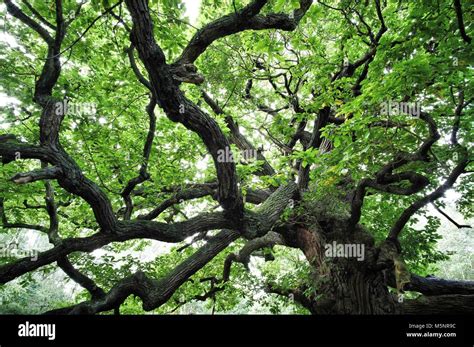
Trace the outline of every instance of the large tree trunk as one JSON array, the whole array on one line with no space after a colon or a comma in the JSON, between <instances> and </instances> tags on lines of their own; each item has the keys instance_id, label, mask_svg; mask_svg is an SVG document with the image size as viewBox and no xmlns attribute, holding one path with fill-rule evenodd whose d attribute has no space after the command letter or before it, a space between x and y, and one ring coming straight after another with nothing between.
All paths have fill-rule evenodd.
<instances>
[{"instance_id":1,"label":"large tree trunk","mask_svg":"<svg viewBox=\"0 0 474 347\"><path fill-rule=\"evenodd\" d=\"M366 264L356 264L357 260L337 259L337 258L328 262L328 273L320 277L317 289L320 300L316 302L316 312L323 314L387 314L396 312L397 306L393 294L389 293L388 289L384 281L383 274L371 271L364 266Z\"/></svg>"},{"instance_id":2,"label":"large tree trunk","mask_svg":"<svg viewBox=\"0 0 474 347\"><path fill-rule=\"evenodd\" d=\"M389 287L396 287L393 269L387 261L387 252L385 247L375 247L373 238L362 228L356 227L354 232L346 232L342 223L337 222L324 225L324 229L319 226L303 227L298 227L294 236L295 245L301 248L314 271L312 280L314 289L314 295L302 302L312 313L320 314L474 314L474 282L464 282L444 280L433 277L425 278L411 274L411 281L403 288L424 294L415 300L400 300L395 292L389 290ZM335 241L339 245L348 244L364 246L364 258L333 256L326 254L325 245L333 245ZM385 260L386 266L381 266Z\"/></svg>"},{"instance_id":3,"label":"large tree trunk","mask_svg":"<svg viewBox=\"0 0 474 347\"><path fill-rule=\"evenodd\" d=\"M336 225L330 234L314 226L310 228L297 228L297 242L313 268L313 279L315 294L314 312L320 314L387 314L396 312L398 306L395 296L388 290L383 272L374 270L375 252L373 239L361 230L349 234L340 232ZM326 256L325 251L325 244L334 245L334 241L338 245L354 244L364 248L363 259L354 257Z\"/></svg>"}]
</instances>

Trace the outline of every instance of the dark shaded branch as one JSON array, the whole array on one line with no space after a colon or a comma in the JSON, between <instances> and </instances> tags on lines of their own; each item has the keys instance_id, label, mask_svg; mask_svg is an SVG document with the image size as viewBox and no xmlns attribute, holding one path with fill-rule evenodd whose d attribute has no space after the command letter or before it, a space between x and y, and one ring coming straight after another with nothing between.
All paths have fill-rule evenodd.
<instances>
[{"instance_id":1,"label":"dark shaded branch","mask_svg":"<svg viewBox=\"0 0 474 347\"><path fill-rule=\"evenodd\" d=\"M427 195L416 201L407 208L402 214L396 222L391 229L388 237L391 238L396 239L404 227L411 217L419 210L428 204L443 196L444 193L453 186L457 179L463 172L467 166L469 162L466 148L459 149L463 152L463 157L460 161L455 167L445 181L436 189L431 193Z\"/></svg>"},{"instance_id":2,"label":"dark shaded branch","mask_svg":"<svg viewBox=\"0 0 474 347\"><path fill-rule=\"evenodd\" d=\"M48 45L47 56L39 77L35 84L34 97L34 101L40 105L43 109L40 121L40 140L42 144L47 143L54 147L58 147L58 132L64 115L56 114L54 105L55 101L51 98L53 88L59 78L61 67L59 54L62 42L66 33L63 17L62 1L57 0L55 3L56 15L56 30L54 38L51 38L46 41ZM49 125L47 122L50 120Z\"/></svg>"},{"instance_id":3,"label":"dark shaded branch","mask_svg":"<svg viewBox=\"0 0 474 347\"><path fill-rule=\"evenodd\" d=\"M432 203L431 202L432 206L434 206L435 209L447 219L459 229L462 228L473 228L469 225L465 225L457 223L454 219L453 219L446 213L442 210L433 202Z\"/></svg>"},{"instance_id":4,"label":"dark shaded branch","mask_svg":"<svg viewBox=\"0 0 474 347\"><path fill-rule=\"evenodd\" d=\"M268 190L259 190L247 189L245 197L245 201L249 203L255 204L259 204L265 201L271 194L272 193Z\"/></svg>"},{"instance_id":5,"label":"dark shaded branch","mask_svg":"<svg viewBox=\"0 0 474 347\"><path fill-rule=\"evenodd\" d=\"M168 208L180 202L184 201L203 197L215 194L216 190L207 185L203 185L195 188L179 191L170 198L166 200L150 212L145 215L140 215L136 218L144 220L150 220L154 219L160 215L164 211Z\"/></svg>"},{"instance_id":6,"label":"dark shaded branch","mask_svg":"<svg viewBox=\"0 0 474 347\"><path fill-rule=\"evenodd\" d=\"M154 39L153 30L153 24L149 12L147 1L140 0L138 1L126 1L134 23L131 35L131 40L148 72L154 95L156 96L158 103L172 121L181 123L188 129L198 134L203 141L214 160L219 184L218 193L219 202L227 213L229 219L236 221L241 221L243 214L243 202L237 183L235 162L220 162L219 157L220 151L229 148L229 142L215 120L205 113L196 105L187 99L179 87L180 82L173 77L173 72L170 66L166 64L166 60L163 52Z\"/></svg>"},{"instance_id":7,"label":"dark shaded branch","mask_svg":"<svg viewBox=\"0 0 474 347\"><path fill-rule=\"evenodd\" d=\"M289 207L291 201L296 198L298 191L298 187L296 183L291 181L287 184L281 186L276 190L260 205L253 211L246 211L245 220L245 224L246 230L244 234L245 237L251 239L264 235L273 228L278 221L285 208Z\"/></svg>"},{"instance_id":8,"label":"dark shaded branch","mask_svg":"<svg viewBox=\"0 0 474 347\"><path fill-rule=\"evenodd\" d=\"M120 7L120 10L119 15L112 11L110 12L111 16L118 20L118 22L120 22L122 24L126 31L130 33L131 32L131 28L129 26L123 19L121 16L122 9Z\"/></svg>"},{"instance_id":9,"label":"dark shaded branch","mask_svg":"<svg viewBox=\"0 0 474 347\"><path fill-rule=\"evenodd\" d=\"M352 88L352 91L355 97L362 94L362 90L361 92L362 87L361 85L363 81L367 78L370 64L373 60L372 56L364 65L363 69L362 70Z\"/></svg>"},{"instance_id":10,"label":"dark shaded branch","mask_svg":"<svg viewBox=\"0 0 474 347\"><path fill-rule=\"evenodd\" d=\"M360 84L367 76L370 62L373 61L377 51L377 47L383 34L387 31L381 9L379 0L374 3L376 3L377 15L381 25L374 39L370 28L368 29L371 37L372 45L365 55L354 62L345 65L331 77L331 83L343 78L352 77L357 69L364 64L364 68L362 72L359 76L353 88L355 94L360 93ZM314 123L312 135L305 149L312 148L318 148L322 142L321 133L321 129L328 124L331 113L330 107L325 107L319 111ZM304 189L308 187L309 179L310 165L303 167L300 162L298 170L298 184L300 189ZM306 124L302 124L303 131Z\"/></svg>"},{"instance_id":11,"label":"dark shaded branch","mask_svg":"<svg viewBox=\"0 0 474 347\"><path fill-rule=\"evenodd\" d=\"M308 144L304 149L314 148L318 148L321 144L322 140L321 134L322 130L328 123L330 112L330 107L325 107L318 112L318 115L315 119L312 134ZM308 188L309 180L310 164L304 167L300 163L298 174L298 185L300 190Z\"/></svg>"},{"instance_id":12,"label":"dark shaded branch","mask_svg":"<svg viewBox=\"0 0 474 347\"><path fill-rule=\"evenodd\" d=\"M102 298L105 294L102 288L98 287L94 281L76 269L68 259L67 257L63 257L57 261L57 265L75 282L81 286L88 291L91 295L92 299L97 299Z\"/></svg>"},{"instance_id":13,"label":"dark shaded branch","mask_svg":"<svg viewBox=\"0 0 474 347\"><path fill-rule=\"evenodd\" d=\"M315 305L315 301L308 297L304 294L305 288L304 287L295 289L284 289L276 286L268 282L265 287L265 292L272 294L274 294L285 297L298 303L302 306L309 310L313 314L317 314L316 306Z\"/></svg>"},{"instance_id":14,"label":"dark shaded branch","mask_svg":"<svg viewBox=\"0 0 474 347\"><path fill-rule=\"evenodd\" d=\"M274 175L275 173L274 169L268 162L261 152L256 150L254 146L247 140L247 138L240 133L239 128L237 124L230 115L226 114L222 108L204 91L202 91L202 96L205 102L208 104L215 114L220 115L225 115L224 119L228 127L231 132L231 142L235 144L240 150L245 151L250 151L257 154L257 160L263 161L263 165L259 172L262 175Z\"/></svg>"},{"instance_id":15,"label":"dark shaded branch","mask_svg":"<svg viewBox=\"0 0 474 347\"><path fill-rule=\"evenodd\" d=\"M68 27L69 27L72 22L78 18L84 5L86 4L87 0L80 0L80 2L76 8L74 12L74 15L65 22L65 26Z\"/></svg>"},{"instance_id":16,"label":"dark shaded branch","mask_svg":"<svg viewBox=\"0 0 474 347\"><path fill-rule=\"evenodd\" d=\"M39 159L45 161L52 161L53 155L49 149L42 147L31 145L25 142L21 142L17 139L16 135L10 134L4 134L0 136L0 155L3 164L7 164L13 161L20 159Z\"/></svg>"},{"instance_id":17,"label":"dark shaded branch","mask_svg":"<svg viewBox=\"0 0 474 347\"><path fill-rule=\"evenodd\" d=\"M381 168L376 174L376 179L365 178L360 181L354 192L351 207L351 216L349 220L349 225L354 226L359 222L364 198L368 187L384 192L401 195L410 195L419 192L425 188L429 183L428 179L423 175L410 171L403 172L394 174L393 171L411 162L422 161L429 161L428 153L432 146L440 137L436 124L432 118L427 114L421 113L419 118L427 123L429 131L429 136L425 139L416 152L412 154L402 153L398 154L395 159ZM407 180L412 184L408 187L404 187L396 184Z\"/></svg>"},{"instance_id":18,"label":"dark shaded branch","mask_svg":"<svg viewBox=\"0 0 474 347\"><path fill-rule=\"evenodd\" d=\"M112 234L98 233L89 237L64 239L56 244L55 247L39 254L37 260L33 261L29 258L23 258L13 263L1 266L0 269L0 284L3 284L17 277L46 265L54 262L73 252L91 252L112 242L122 242L135 239L152 239L165 242L179 242L183 241L188 237L201 232L209 230L217 230L231 226L230 222L226 219L223 213L211 213L209 214L203 214L185 221L169 224L150 221L126 221L120 222L117 226L117 233Z\"/></svg>"},{"instance_id":19,"label":"dark shaded branch","mask_svg":"<svg viewBox=\"0 0 474 347\"><path fill-rule=\"evenodd\" d=\"M189 184L182 187L172 187L164 189L163 192L172 193L172 196L161 203L151 211L146 214L139 215L136 219L151 220L157 218L160 214L170 207L182 202L207 196L211 196L213 199L217 199L217 189L218 185L216 181L211 183L195 184ZM265 201L270 196L271 192L266 190L262 190L246 189L245 201L252 204L259 204ZM134 195L143 195L143 193L136 191Z\"/></svg>"},{"instance_id":20,"label":"dark shaded branch","mask_svg":"<svg viewBox=\"0 0 474 347\"><path fill-rule=\"evenodd\" d=\"M4 164L8 163L17 159L38 159L51 164L60 169L62 174L56 177L58 182L62 188L71 193L82 197L92 208L97 221L101 228L106 232L113 232L116 221L115 215L112 209L110 202L105 194L100 189L97 185L85 177L80 169L73 159L68 156L64 151L58 151L47 146L38 147L16 141L12 135L4 135L0 137L0 155Z\"/></svg>"},{"instance_id":21,"label":"dark shaded branch","mask_svg":"<svg viewBox=\"0 0 474 347\"><path fill-rule=\"evenodd\" d=\"M12 177L11 181L18 184L24 184L40 180L55 179L59 177L62 173L61 168L52 166L54 167L46 167L42 169L28 172L26 173L19 173Z\"/></svg>"},{"instance_id":22,"label":"dark shaded branch","mask_svg":"<svg viewBox=\"0 0 474 347\"><path fill-rule=\"evenodd\" d=\"M404 290L412 291L416 291L428 296L439 295L457 294L468 295L474 295L474 281L467 281L447 280L435 277L423 277L416 275L412 274L410 283L409 283L404 286Z\"/></svg>"},{"instance_id":23,"label":"dark shaded branch","mask_svg":"<svg viewBox=\"0 0 474 347\"><path fill-rule=\"evenodd\" d=\"M35 225L24 223L10 223L7 218L4 203L4 198L0 196L0 216L2 223L1 227L6 229L9 228L11 229L18 228L28 229L41 231L46 233L49 229L45 227L40 225Z\"/></svg>"},{"instance_id":24,"label":"dark shaded branch","mask_svg":"<svg viewBox=\"0 0 474 347\"><path fill-rule=\"evenodd\" d=\"M175 291L190 277L215 257L219 253L240 236L237 231L224 230L210 240L190 257L181 263L167 275L159 280L148 278L143 272L139 272L118 282L103 298L89 301L64 309L60 309L60 313L79 314L92 314L100 312L107 311L119 306L127 297L133 294L141 298L143 302L143 310L148 311L153 310L168 301ZM56 313L52 311L48 313Z\"/></svg>"},{"instance_id":25,"label":"dark shaded branch","mask_svg":"<svg viewBox=\"0 0 474 347\"><path fill-rule=\"evenodd\" d=\"M133 45L131 45L127 50L128 58L129 56L129 61L133 71L137 78L140 82L143 85L149 90L151 91L152 89L150 82L146 79L140 71L137 64L133 53L134 49Z\"/></svg>"},{"instance_id":26,"label":"dark shaded branch","mask_svg":"<svg viewBox=\"0 0 474 347\"><path fill-rule=\"evenodd\" d=\"M2 225L3 228L16 229L28 229L41 231L46 233L48 230L49 229L45 227L40 225L35 225L24 223L7 223Z\"/></svg>"},{"instance_id":27,"label":"dark shaded branch","mask_svg":"<svg viewBox=\"0 0 474 347\"><path fill-rule=\"evenodd\" d=\"M106 9L97 17L93 20L91 22L81 34L67 47L61 51L56 53L57 54L53 57L56 57L64 53L76 45L87 33L94 25L96 22L105 16L122 3L122 0L121 0L117 2L117 3L110 7Z\"/></svg>"},{"instance_id":28,"label":"dark shaded branch","mask_svg":"<svg viewBox=\"0 0 474 347\"><path fill-rule=\"evenodd\" d=\"M5 0L6 7L8 12L13 16L21 21L40 35L43 39L49 45L53 43L53 39L47 30L45 29L38 23L28 16L18 7L10 0Z\"/></svg>"},{"instance_id":29,"label":"dark shaded branch","mask_svg":"<svg viewBox=\"0 0 474 347\"><path fill-rule=\"evenodd\" d=\"M451 138L450 138L452 146L453 145L457 145L458 143L457 136L460 128L460 124L462 112L465 107L469 104L472 99L466 102L464 102L464 92L462 89L459 93L459 98L454 114L455 118L451 134Z\"/></svg>"},{"instance_id":30,"label":"dark shaded branch","mask_svg":"<svg viewBox=\"0 0 474 347\"><path fill-rule=\"evenodd\" d=\"M60 186L68 192L81 197L87 202L92 209L96 220L103 232L110 233L114 232L117 221L109 199L105 193L93 182L86 177L85 177L75 161L64 152L55 152L55 157L50 163L58 166L62 169L63 175L59 176L57 180Z\"/></svg>"},{"instance_id":31,"label":"dark shaded branch","mask_svg":"<svg viewBox=\"0 0 474 347\"><path fill-rule=\"evenodd\" d=\"M378 44L382 36L386 31L387 29L384 18L382 12L380 1L381 0L375 0L375 4L376 8L377 16L380 22L381 26L376 36L375 40L376 44Z\"/></svg>"},{"instance_id":32,"label":"dark shaded branch","mask_svg":"<svg viewBox=\"0 0 474 347\"><path fill-rule=\"evenodd\" d=\"M238 254L232 253L228 255L225 261L224 266L222 282L227 282L230 276L231 268L233 262L238 262L243 264L248 271L248 264L250 260L250 256L257 250L264 248L271 248L275 245L279 244L281 245L285 244L283 237L279 234L275 232L270 231L265 235L251 240L247 242Z\"/></svg>"},{"instance_id":33,"label":"dark shaded branch","mask_svg":"<svg viewBox=\"0 0 474 347\"><path fill-rule=\"evenodd\" d=\"M454 6L458 22L459 31L462 38L465 42L469 44L471 43L471 39L467 34L465 30L465 27L463 17L463 13L462 9L461 2L460 0L454 0Z\"/></svg>"},{"instance_id":34,"label":"dark shaded branch","mask_svg":"<svg viewBox=\"0 0 474 347\"><path fill-rule=\"evenodd\" d=\"M22 0L22 1L26 6L33 14L36 17L45 25L54 30L58 29L56 27L56 26L51 23L42 16L27 0Z\"/></svg>"},{"instance_id":35,"label":"dark shaded branch","mask_svg":"<svg viewBox=\"0 0 474 347\"><path fill-rule=\"evenodd\" d=\"M58 232L59 230L59 222L57 210L57 206L55 202L54 195L54 190L49 180L44 182L45 188L45 206L50 220L49 227L47 232L49 241L54 245L58 243L60 239ZM48 164L43 162L42 167L46 168Z\"/></svg>"},{"instance_id":36,"label":"dark shaded branch","mask_svg":"<svg viewBox=\"0 0 474 347\"><path fill-rule=\"evenodd\" d=\"M59 168L62 174L57 177L59 185L69 192L82 197L92 208L97 221L103 231L110 232L114 229L116 220L110 203L106 195L91 181L84 177L80 169L73 159L64 151L59 142L59 131L66 112L57 112L58 101L52 97L52 92L61 72L60 51L62 42L66 33L66 23L64 22L62 0L55 0L56 32L54 38L46 38L48 46L47 56L40 75L35 85L34 96L34 101L42 107L42 112L39 123L40 129L40 140L41 148L33 149L17 142L14 147L12 141L0 142L0 152L3 164L18 159L18 154L21 159L35 158ZM6 1L8 11L17 16L29 26L35 24L10 2Z\"/></svg>"},{"instance_id":37,"label":"dark shaded branch","mask_svg":"<svg viewBox=\"0 0 474 347\"><path fill-rule=\"evenodd\" d=\"M365 64L366 64L362 73L359 77L360 81L356 82L355 88L356 87L355 91L357 92L357 86L362 80L366 78L367 71L364 69L368 69L368 65L374 58L377 51L377 47L383 35L387 30L381 8L379 0L375 0L377 15L380 22L380 28L379 30L371 42L372 44L370 49L366 53L366 54L354 62L353 63L349 63L341 68L337 73L332 76L332 82L345 77L352 77L357 68Z\"/></svg>"},{"instance_id":38,"label":"dark shaded branch","mask_svg":"<svg viewBox=\"0 0 474 347\"><path fill-rule=\"evenodd\" d=\"M130 195L137 185L141 183L150 178L148 171L147 173L148 164L152 148L156 127L156 117L154 112L156 105L156 100L154 96L150 96L150 101L146 108L147 113L149 117L149 128L143 151L143 160L139 171L139 175L129 181L124 189L121 194L125 202L126 206L124 217L125 220L129 220L131 216L133 208L133 203Z\"/></svg>"},{"instance_id":39,"label":"dark shaded branch","mask_svg":"<svg viewBox=\"0 0 474 347\"><path fill-rule=\"evenodd\" d=\"M194 300L197 301L205 301L209 299L211 299L215 300L215 297L217 293L224 290L226 288L223 286L216 286L217 281L218 282L216 278L204 278L206 279L201 279L200 282L204 282L208 280L210 281L211 287L210 289L203 294L199 294L194 296L187 300L176 300L177 306L169 312L166 313L169 314L176 312L179 308L188 303ZM214 308L213 306L212 313L213 315L214 313ZM193 279L189 279L190 282Z\"/></svg>"},{"instance_id":40,"label":"dark shaded branch","mask_svg":"<svg viewBox=\"0 0 474 347\"><path fill-rule=\"evenodd\" d=\"M177 61L178 64L189 63L193 63L214 41L227 36L250 29L255 30L278 29L287 31L291 31L295 30L299 22L311 6L312 0L299 0L300 7L294 11L291 15L281 14L272 14L262 15L258 14L267 1L263 0L255 0L241 10L222 17L208 24L197 32L190 41Z\"/></svg>"}]
</instances>

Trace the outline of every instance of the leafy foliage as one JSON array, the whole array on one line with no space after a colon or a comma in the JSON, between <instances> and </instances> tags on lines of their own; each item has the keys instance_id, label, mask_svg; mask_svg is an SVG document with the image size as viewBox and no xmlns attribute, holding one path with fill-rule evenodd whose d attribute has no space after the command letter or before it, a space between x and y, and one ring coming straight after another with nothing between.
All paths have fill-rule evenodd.
<instances>
[{"instance_id":1,"label":"leafy foliage","mask_svg":"<svg viewBox=\"0 0 474 347\"><path fill-rule=\"evenodd\" d=\"M249 30L217 40L194 63L205 79L204 85L182 84L186 96L210 114L228 137L231 133L226 124L226 116L231 116L251 144L261 152L276 171L275 175L256 175L265 163L261 160L237 162L239 185L245 195L252 190L275 188L294 177L296 164L310 168L310 183L299 208L284 214L282 220L308 215L334 218L349 215L351 206L342 200L364 177L373 177L380 168L401 153L414 153L429 135L426 123L410 114L380 114L382 104L409 96L435 119L441 138L431 149L432 162L411 162L407 168L427 176L430 184L422 191L408 197L371 191L364 200L361 223L379 244L385 239L391 227L409 205L441 184L457 160L449 143L459 91L463 91L466 100L472 100L472 49L461 38L451 1L384 1L383 15L388 31L382 36L360 87L362 94L354 95L354 87L364 66L360 66L353 75L333 80L331 76L348 62L358 61L368 50L368 27L375 33L380 24L375 5L345 0L315 2L294 31L266 30ZM149 127L146 108L149 91L139 82L130 66L128 52L130 41L127 29L132 24L124 4L115 9L125 23L110 14L102 15L115 1L88 1L73 21L63 42L61 57L62 70L53 96L77 106L93 105L93 112L73 112L64 119L60 130L61 145L74 159L84 174L106 192L117 215L123 214L124 204L121 193L128 181L135 177L143 161L143 147ZM264 283L270 282L284 289L305 285L311 271L300 251L277 246L271 251L275 261L263 261L261 256L253 256L249 272L240 264L233 264L230 282L215 284L223 288L201 304L196 298L212 289L210 281L200 282L204 278L219 278L227 255L240 251L245 241L239 240L228 247L182 285L167 302L152 312L244 312L307 313L303 307L290 308L291 301L264 292ZM40 108L32 102L34 89L45 60L46 47L37 34L7 13L5 6L0 5L0 23L8 33L0 44L0 96L9 96L0 116L0 128L28 143L38 143ZM135 195L132 219L151 210L188 184L216 181L216 174L211 158L199 136L169 119L158 106L155 110L157 125L147 169L151 179L138 186L141 193ZM107 292L121 279L139 270L155 278L164 276L206 243L197 236L173 246L156 241L138 240L110 244L93 253L75 253L69 257L74 266ZM2 287L2 313L39 313L46 308L82 302L91 296L87 291L76 287L72 293L60 293L61 283L43 285L38 274L34 272ZM404 258L411 271L424 276L448 259L448 252L439 250L436 245L443 235L439 214L424 208L406 226L400 238ZM27 208L44 204L44 184L40 181L18 186L9 180L16 173L38 169L37 160L16 160L0 169L0 192L9 221L48 226L48 214L44 208ZM150 4L155 36L169 63L177 59L196 29L184 19L185 4L180 0L152 0ZM67 192L52 180L60 221L59 235L63 238L89 237L99 230L91 209L80 197ZM329 106L341 124L330 123L320 130L328 148L307 148L299 140L290 151L285 147L295 134L295 125L305 120L311 132L319 111ZM213 212L217 205L211 195L197 200L185 201L165 210L155 221L166 223L183 221L203 212ZM202 0L197 27L244 7L250 1ZM447 205L455 205L463 219L472 218L473 176L468 174L460 177L455 187L456 198L444 200ZM467 107L460 119L458 140L472 154L472 107ZM298 8L299 2L275 0L263 8L262 13L289 13ZM31 5L48 21L55 22L53 1L31 1ZM143 313L140 300L131 295L120 308L123 314ZM201 99L203 90L213 97L225 113L217 114ZM69 20L75 16L77 1L64 1L64 12ZM42 305L24 308L29 301L43 302L50 293L59 293ZM0 233L10 237L17 231L3 228ZM146 76L145 68L133 52L139 69ZM1 257L1 264L9 263L12 257ZM353 9L348 17L342 13L343 8ZM298 113L291 94L297 95ZM246 201L245 208L252 211L255 207Z\"/></svg>"}]
</instances>

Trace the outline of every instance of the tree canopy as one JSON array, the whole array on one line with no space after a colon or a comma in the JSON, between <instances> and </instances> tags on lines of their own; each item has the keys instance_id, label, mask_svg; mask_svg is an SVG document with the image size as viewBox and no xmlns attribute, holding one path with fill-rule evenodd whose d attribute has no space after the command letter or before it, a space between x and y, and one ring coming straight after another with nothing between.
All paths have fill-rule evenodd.
<instances>
[{"instance_id":1,"label":"tree canopy","mask_svg":"<svg viewBox=\"0 0 474 347\"><path fill-rule=\"evenodd\" d=\"M323 313L469 312L474 306L474 283L468 277L448 280L430 276L436 264L449 256L437 249L441 218L451 221L454 234L471 227L457 218L473 218L472 130L472 24L467 1L321 0L202 0L198 23L188 23L182 0L4 1L0 11L6 39L0 43L0 92L9 100L0 117L0 209L3 246L0 261L0 295L5 299L18 288L41 288L41 276L56 274L59 288L73 281L83 288L72 299L60 296L37 311L56 313L166 313L199 310L201 301L215 312L251 312L261 305L272 312ZM361 259L325 252L335 244L361 246ZM30 238L43 237L45 247L33 256Z\"/></svg>"}]
</instances>

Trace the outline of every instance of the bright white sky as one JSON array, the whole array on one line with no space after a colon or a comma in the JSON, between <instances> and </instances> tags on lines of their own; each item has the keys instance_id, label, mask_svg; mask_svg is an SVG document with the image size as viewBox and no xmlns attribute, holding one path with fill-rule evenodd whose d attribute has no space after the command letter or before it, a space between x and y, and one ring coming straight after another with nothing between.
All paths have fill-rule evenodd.
<instances>
[{"instance_id":1,"label":"bright white sky","mask_svg":"<svg viewBox=\"0 0 474 347\"><path fill-rule=\"evenodd\" d=\"M185 2L186 10L185 15L189 18L190 24L195 24L200 11L201 0L183 0L184 4Z\"/></svg>"}]
</instances>

